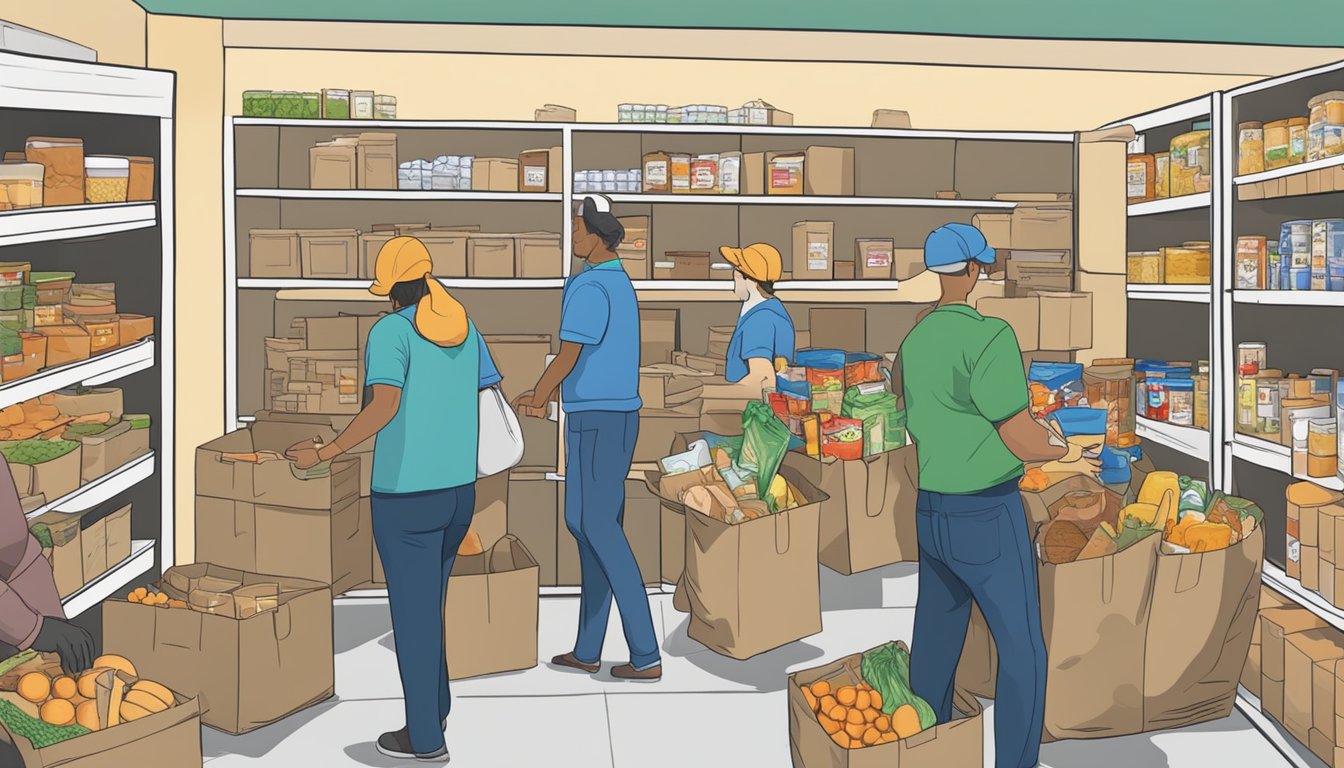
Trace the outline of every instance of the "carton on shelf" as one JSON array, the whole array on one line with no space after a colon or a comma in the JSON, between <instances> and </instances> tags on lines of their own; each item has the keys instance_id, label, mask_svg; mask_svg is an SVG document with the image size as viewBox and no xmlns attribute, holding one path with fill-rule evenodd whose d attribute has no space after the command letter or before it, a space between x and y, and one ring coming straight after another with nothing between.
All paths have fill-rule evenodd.
<instances>
[{"instance_id":1,"label":"carton on shelf","mask_svg":"<svg viewBox=\"0 0 1344 768\"><path fill-rule=\"evenodd\" d=\"M444 278L466 277L468 273L467 265L468 231L453 229L426 229L406 232L405 234L419 239L430 253L433 276Z\"/></svg>"},{"instance_id":2,"label":"carton on shelf","mask_svg":"<svg viewBox=\"0 0 1344 768\"><path fill-rule=\"evenodd\" d=\"M1262 587L1260 591L1259 608L1252 626L1251 649L1241 677L1241 684L1257 697L1261 696L1262 658L1262 626L1264 622L1260 618L1259 613L1270 609L1291 607L1292 601L1267 587ZM1140 483L1134 487L1142 487Z\"/></svg>"},{"instance_id":3,"label":"carton on shelf","mask_svg":"<svg viewBox=\"0 0 1344 768\"><path fill-rule=\"evenodd\" d=\"M358 231L353 229L328 229L324 230L299 230L301 268L302 276L306 278L333 279L356 279L359 273L358 258Z\"/></svg>"},{"instance_id":4,"label":"carton on shelf","mask_svg":"<svg viewBox=\"0 0 1344 768\"><path fill-rule=\"evenodd\" d=\"M805 152L805 167L804 194L811 196L853 196L855 192L855 149L850 147L809 146Z\"/></svg>"},{"instance_id":5,"label":"carton on shelf","mask_svg":"<svg viewBox=\"0 0 1344 768\"><path fill-rule=\"evenodd\" d=\"M1325 629L1330 626L1310 612L1300 607L1263 610L1260 615L1261 627L1261 705L1263 711L1281 722L1285 722L1285 694L1287 642L1292 635L1302 632Z\"/></svg>"},{"instance_id":6,"label":"carton on shelf","mask_svg":"<svg viewBox=\"0 0 1344 768\"><path fill-rule=\"evenodd\" d=\"M842 281L856 280L856 265L855 261L849 260L837 260L834 264L833 280ZM728 273L730 277L732 273Z\"/></svg>"},{"instance_id":7,"label":"carton on shelf","mask_svg":"<svg viewBox=\"0 0 1344 768\"><path fill-rule=\"evenodd\" d=\"M867 314L864 308L814 308L809 309L809 329L811 346L815 348L849 350L867 350L866 328Z\"/></svg>"},{"instance_id":8,"label":"carton on shelf","mask_svg":"<svg viewBox=\"0 0 1344 768\"><path fill-rule=\"evenodd\" d=\"M1033 203L1019 205L1011 215L1011 247L1018 249L1072 249L1074 215L1069 203Z\"/></svg>"},{"instance_id":9,"label":"carton on shelf","mask_svg":"<svg viewBox=\"0 0 1344 768\"><path fill-rule=\"evenodd\" d=\"M922 246L918 248L896 248L893 253L893 272L892 277L897 280L909 280L926 271Z\"/></svg>"},{"instance_id":10,"label":"carton on shelf","mask_svg":"<svg viewBox=\"0 0 1344 768\"><path fill-rule=\"evenodd\" d=\"M132 429L129 422L123 421L115 426L100 434L79 437L82 445L81 481L86 484L98 479L118 469L132 460L150 453L149 429Z\"/></svg>"},{"instance_id":11,"label":"carton on shelf","mask_svg":"<svg viewBox=\"0 0 1344 768\"><path fill-rule=\"evenodd\" d=\"M767 186L766 181L766 153L762 152L743 152L741 171L741 194L755 196L765 195Z\"/></svg>"},{"instance_id":12,"label":"carton on shelf","mask_svg":"<svg viewBox=\"0 0 1344 768\"><path fill-rule=\"evenodd\" d=\"M805 187L806 157L805 152L793 151L773 151L765 153L765 195L803 195ZM746 161L744 156L744 166Z\"/></svg>"},{"instance_id":13,"label":"carton on shelf","mask_svg":"<svg viewBox=\"0 0 1344 768\"><path fill-rule=\"evenodd\" d=\"M893 276L895 241L890 238L860 238L855 240L854 276L858 279L890 280Z\"/></svg>"},{"instance_id":14,"label":"carton on shelf","mask_svg":"<svg viewBox=\"0 0 1344 768\"><path fill-rule=\"evenodd\" d=\"M834 247L834 222L826 221L805 221L794 224L792 234L791 272L794 280L815 279L829 280L833 277Z\"/></svg>"},{"instance_id":15,"label":"carton on shelf","mask_svg":"<svg viewBox=\"0 0 1344 768\"><path fill-rule=\"evenodd\" d=\"M398 172L397 134L388 132L363 132L358 137L356 149L356 181L358 189L381 190L393 190L397 188Z\"/></svg>"},{"instance_id":16,"label":"carton on shelf","mask_svg":"<svg viewBox=\"0 0 1344 768\"><path fill-rule=\"evenodd\" d=\"M467 240L466 249L466 271L468 277L489 278L512 278L515 274L515 239L508 235L479 234L470 236Z\"/></svg>"},{"instance_id":17,"label":"carton on shelf","mask_svg":"<svg viewBox=\"0 0 1344 768\"><path fill-rule=\"evenodd\" d=\"M322 142L309 149L309 183L311 189L326 189L347 190L356 188L356 140L352 137L336 139L330 142Z\"/></svg>"},{"instance_id":18,"label":"carton on shelf","mask_svg":"<svg viewBox=\"0 0 1344 768\"><path fill-rule=\"evenodd\" d=\"M564 254L559 235L552 233L534 233L516 237L516 264L515 268L516 276L520 278L558 278L562 276ZM624 265L629 269L629 264L623 260Z\"/></svg>"},{"instance_id":19,"label":"carton on shelf","mask_svg":"<svg viewBox=\"0 0 1344 768\"><path fill-rule=\"evenodd\" d=\"M559 166L552 168L551 161L553 149L540 149L526 150L520 153L518 160L518 188L520 192L537 193L545 193L551 190L552 174L558 175L562 172Z\"/></svg>"},{"instance_id":20,"label":"carton on shelf","mask_svg":"<svg viewBox=\"0 0 1344 768\"><path fill-rule=\"evenodd\" d=\"M298 232L294 230L252 229L249 233L249 263L248 276L255 278L298 278L302 276Z\"/></svg>"},{"instance_id":21,"label":"carton on shelf","mask_svg":"<svg viewBox=\"0 0 1344 768\"><path fill-rule=\"evenodd\" d=\"M78 489L81 485L82 463L82 446L60 457L40 464L31 465L31 485L27 493L34 494L42 494L52 500L59 499Z\"/></svg>"},{"instance_id":22,"label":"carton on shelf","mask_svg":"<svg viewBox=\"0 0 1344 768\"><path fill-rule=\"evenodd\" d=\"M1309 743L1311 730L1314 726L1314 706L1317 702L1314 692L1316 687L1330 691L1329 716L1333 720L1333 694L1334 662L1344 657L1344 635L1332 627L1328 629L1312 629L1287 636L1284 651L1284 696L1283 723L1286 729L1305 744ZM1319 700L1324 705L1325 696Z\"/></svg>"},{"instance_id":23,"label":"carton on shelf","mask_svg":"<svg viewBox=\"0 0 1344 768\"><path fill-rule=\"evenodd\" d=\"M519 164L517 158L475 157L472 164L472 191L518 192L519 172Z\"/></svg>"},{"instance_id":24,"label":"carton on shelf","mask_svg":"<svg viewBox=\"0 0 1344 768\"><path fill-rule=\"evenodd\" d=\"M680 347L679 327L680 313L678 309L643 309L640 313L640 366L672 362L672 353Z\"/></svg>"},{"instance_id":25,"label":"carton on shelf","mask_svg":"<svg viewBox=\"0 0 1344 768\"><path fill-rule=\"evenodd\" d=\"M84 560L81 525L83 515L54 512L48 512L28 522L30 528L38 524L48 526L54 546L44 552L50 562L58 594L63 599L75 593L84 586L83 569Z\"/></svg>"},{"instance_id":26,"label":"carton on shelf","mask_svg":"<svg viewBox=\"0 0 1344 768\"><path fill-rule=\"evenodd\" d=\"M1012 235L1012 214L1002 213L977 213L972 218L972 224L984 235L989 246L997 249L1014 247Z\"/></svg>"},{"instance_id":27,"label":"carton on shelf","mask_svg":"<svg viewBox=\"0 0 1344 768\"><path fill-rule=\"evenodd\" d=\"M535 667L537 663L537 646L539 566L522 541L512 536L506 536L481 554L457 557L450 577L444 609L445 647L449 678L453 680Z\"/></svg>"},{"instance_id":28,"label":"carton on shelf","mask_svg":"<svg viewBox=\"0 0 1344 768\"><path fill-rule=\"evenodd\" d=\"M54 325L37 328L36 332L46 337L48 342L47 353L47 364L51 367L87 360L92 355L91 339L88 332L78 325Z\"/></svg>"},{"instance_id":29,"label":"carton on shelf","mask_svg":"<svg viewBox=\"0 0 1344 768\"><path fill-rule=\"evenodd\" d=\"M618 219L626 232L623 241L618 247L617 251L626 272L632 280L649 280L651 276L649 255L650 249L651 220L649 216L625 216Z\"/></svg>"},{"instance_id":30,"label":"carton on shelf","mask_svg":"<svg viewBox=\"0 0 1344 768\"><path fill-rule=\"evenodd\" d=\"M905 110L885 109L876 109L873 114L871 127L875 128L896 129L908 129L912 127L909 112Z\"/></svg>"},{"instance_id":31,"label":"carton on shelf","mask_svg":"<svg viewBox=\"0 0 1344 768\"><path fill-rule=\"evenodd\" d=\"M573 108L557 105L547 104L541 108L534 110L534 121L541 122L576 122L577 118L577 113Z\"/></svg>"},{"instance_id":32,"label":"carton on shelf","mask_svg":"<svg viewBox=\"0 0 1344 768\"><path fill-rule=\"evenodd\" d=\"M995 317L1003 320L1011 326L1022 352L1030 352L1040 349L1040 336L1042 329L1041 304L1038 295L1018 298L984 298L975 303L976 310L986 317Z\"/></svg>"},{"instance_id":33,"label":"carton on shelf","mask_svg":"<svg viewBox=\"0 0 1344 768\"><path fill-rule=\"evenodd\" d=\"M394 231L373 231L360 234L358 238L357 273L358 278L364 280L372 280L375 276L375 269L377 257L382 247L389 241L399 235Z\"/></svg>"},{"instance_id":34,"label":"carton on shelf","mask_svg":"<svg viewBox=\"0 0 1344 768\"><path fill-rule=\"evenodd\" d=\"M237 604L229 600L230 611L204 612L192 609L163 609L112 598L104 603L104 651L133 659L141 676L210 702L202 720L205 724L232 734L246 733L279 720L331 697L334 692L333 611L331 589L317 582L281 576L256 574L205 563L170 568L159 587L172 598L186 600L193 591L173 586L209 579L235 599L244 597L250 587L259 587L274 594L263 611L245 610L246 618L235 618Z\"/></svg>"}]
</instances>

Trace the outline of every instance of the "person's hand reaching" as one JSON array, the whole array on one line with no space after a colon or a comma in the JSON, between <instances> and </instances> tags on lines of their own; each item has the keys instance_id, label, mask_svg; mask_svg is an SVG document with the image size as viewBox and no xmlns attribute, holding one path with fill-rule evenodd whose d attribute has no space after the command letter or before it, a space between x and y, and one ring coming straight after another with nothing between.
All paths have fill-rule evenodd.
<instances>
[{"instance_id":1,"label":"person's hand reaching","mask_svg":"<svg viewBox=\"0 0 1344 768\"><path fill-rule=\"evenodd\" d=\"M55 653L60 656L62 669L68 674L73 676L89 669L92 665L94 658L94 641L89 632L61 618L49 616L43 618L41 628L32 644L33 649L48 653Z\"/></svg>"}]
</instances>

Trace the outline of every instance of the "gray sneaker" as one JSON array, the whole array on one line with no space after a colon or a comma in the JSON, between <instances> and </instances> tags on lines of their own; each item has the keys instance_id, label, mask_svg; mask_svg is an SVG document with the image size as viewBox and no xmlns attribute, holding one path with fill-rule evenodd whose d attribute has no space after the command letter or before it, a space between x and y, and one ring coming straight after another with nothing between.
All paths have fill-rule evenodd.
<instances>
[{"instance_id":1,"label":"gray sneaker","mask_svg":"<svg viewBox=\"0 0 1344 768\"><path fill-rule=\"evenodd\" d=\"M446 745L435 752L423 754L414 752L410 744L409 731L405 727L397 731L384 733L379 738L376 744L377 751L383 755L397 759L412 760L433 763L447 763L451 760Z\"/></svg>"}]
</instances>

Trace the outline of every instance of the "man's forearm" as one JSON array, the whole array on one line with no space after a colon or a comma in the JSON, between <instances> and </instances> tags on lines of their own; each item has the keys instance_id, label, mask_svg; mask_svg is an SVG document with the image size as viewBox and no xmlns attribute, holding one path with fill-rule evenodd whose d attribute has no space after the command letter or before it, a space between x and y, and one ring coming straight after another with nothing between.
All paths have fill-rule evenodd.
<instances>
[{"instance_id":1,"label":"man's forearm","mask_svg":"<svg viewBox=\"0 0 1344 768\"><path fill-rule=\"evenodd\" d=\"M577 363L581 349L581 345L563 341L559 353L546 368L538 382L534 393L537 400L548 399L560 386L564 379L570 375Z\"/></svg>"},{"instance_id":2,"label":"man's forearm","mask_svg":"<svg viewBox=\"0 0 1344 768\"><path fill-rule=\"evenodd\" d=\"M1052 461L1064 458L1068 452L1067 445L1059 445L1051 441L1053 434L1050 429L1036 421L1027 411L1023 410L1006 421L997 428L1005 445L1017 458L1026 463Z\"/></svg>"}]
</instances>

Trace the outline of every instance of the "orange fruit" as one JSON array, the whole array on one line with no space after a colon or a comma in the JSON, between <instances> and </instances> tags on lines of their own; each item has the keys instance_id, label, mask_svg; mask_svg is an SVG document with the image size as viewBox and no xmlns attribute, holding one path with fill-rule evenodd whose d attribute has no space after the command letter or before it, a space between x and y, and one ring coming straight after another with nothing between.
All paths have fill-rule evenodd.
<instances>
[{"instance_id":1,"label":"orange fruit","mask_svg":"<svg viewBox=\"0 0 1344 768\"><path fill-rule=\"evenodd\" d=\"M917 712L913 706L906 704L896 709L891 718L894 730L898 737L905 738L918 734L922 729Z\"/></svg>"},{"instance_id":2,"label":"orange fruit","mask_svg":"<svg viewBox=\"0 0 1344 768\"><path fill-rule=\"evenodd\" d=\"M810 710L817 713L819 706L819 701L811 692L808 688L804 687L802 691L803 696Z\"/></svg>"},{"instance_id":3,"label":"orange fruit","mask_svg":"<svg viewBox=\"0 0 1344 768\"><path fill-rule=\"evenodd\" d=\"M24 674L17 683L16 690L22 698L32 703L39 704L46 701L50 697L51 691L51 681L44 673L35 671Z\"/></svg>"},{"instance_id":4,"label":"orange fruit","mask_svg":"<svg viewBox=\"0 0 1344 768\"><path fill-rule=\"evenodd\" d=\"M43 721L51 725L60 726L71 725L75 720L76 713L74 705L66 699L51 699L41 706L40 716Z\"/></svg>"},{"instance_id":5,"label":"orange fruit","mask_svg":"<svg viewBox=\"0 0 1344 768\"><path fill-rule=\"evenodd\" d=\"M829 735L833 735L837 733L842 729L839 723L824 715L818 715L818 721L825 732Z\"/></svg>"},{"instance_id":6,"label":"orange fruit","mask_svg":"<svg viewBox=\"0 0 1344 768\"><path fill-rule=\"evenodd\" d=\"M828 682L824 680L818 680L811 685L811 692L819 699L823 698L831 693L831 688Z\"/></svg>"},{"instance_id":7,"label":"orange fruit","mask_svg":"<svg viewBox=\"0 0 1344 768\"><path fill-rule=\"evenodd\" d=\"M869 693L863 690L859 690L856 694L856 700L853 706L861 710L865 710L869 708L871 703L871 699Z\"/></svg>"},{"instance_id":8,"label":"orange fruit","mask_svg":"<svg viewBox=\"0 0 1344 768\"><path fill-rule=\"evenodd\" d=\"M862 734L862 739L865 745L872 745L877 744L881 737L881 735L875 728L869 728Z\"/></svg>"},{"instance_id":9,"label":"orange fruit","mask_svg":"<svg viewBox=\"0 0 1344 768\"><path fill-rule=\"evenodd\" d=\"M843 732L836 732L830 736L835 743L843 748L849 748L850 738Z\"/></svg>"},{"instance_id":10,"label":"orange fruit","mask_svg":"<svg viewBox=\"0 0 1344 768\"><path fill-rule=\"evenodd\" d=\"M92 699L96 698L96 684L98 675L106 670L98 667L80 675L77 682L77 693L81 696L88 699Z\"/></svg>"},{"instance_id":11,"label":"orange fruit","mask_svg":"<svg viewBox=\"0 0 1344 768\"><path fill-rule=\"evenodd\" d=\"M826 695L819 700L820 711L827 713L831 712L838 704L834 696Z\"/></svg>"},{"instance_id":12,"label":"orange fruit","mask_svg":"<svg viewBox=\"0 0 1344 768\"><path fill-rule=\"evenodd\" d=\"M828 717L838 722L843 723L847 721L847 709L841 705L837 704L827 712Z\"/></svg>"},{"instance_id":13,"label":"orange fruit","mask_svg":"<svg viewBox=\"0 0 1344 768\"><path fill-rule=\"evenodd\" d=\"M847 722L852 725L861 725L865 723L863 714L860 710L854 709L849 709L847 715Z\"/></svg>"},{"instance_id":14,"label":"orange fruit","mask_svg":"<svg viewBox=\"0 0 1344 768\"><path fill-rule=\"evenodd\" d=\"M845 726L844 732L849 735L850 738L855 739L861 738L866 728L863 724L850 724Z\"/></svg>"},{"instance_id":15,"label":"orange fruit","mask_svg":"<svg viewBox=\"0 0 1344 768\"><path fill-rule=\"evenodd\" d=\"M870 708L862 710L865 721L871 724L875 722L880 715L880 711Z\"/></svg>"},{"instance_id":16,"label":"orange fruit","mask_svg":"<svg viewBox=\"0 0 1344 768\"><path fill-rule=\"evenodd\" d=\"M100 730L101 724L98 717L96 702L91 700L80 703L76 708L76 723L92 731Z\"/></svg>"},{"instance_id":17,"label":"orange fruit","mask_svg":"<svg viewBox=\"0 0 1344 768\"><path fill-rule=\"evenodd\" d=\"M872 708L882 710L883 700L880 692L874 690L869 693Z\"/></svg>"},{"instance_id":18,"label":"orange fruit","mask_svg":"<svg viewBox=\"0 0 1344 768\"><path fill-rule=\"evenodd\" d=\"M889 717L884 715L879 715L873 723L874 727L879 731L884 733L889 731L891 726L891 722Z\"/></svg>"},{"instance_id":19,"label":"orange fruit","mask_svg":"<svg viewBox=\"0 0 1344 768\"><path fill-rule=\"evenodd\" d=\"M51 695L56 698L69 700L78 695L78 688L75 680L69 676L63 675L58 677L52 682Z\"/></svg>"},{"instance_id":20,"label":"orange fruit","mask_svg":"<svg viewBox=\"0 0 1344 768\"><path fill-rule=\"evenodd\" d=\"M839 689L836 693L836 698L839 703L848 707L855 706L857 698L857 692L855 688L851 686L846 686Z\"/></svg>"}]
</instances>

